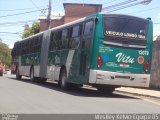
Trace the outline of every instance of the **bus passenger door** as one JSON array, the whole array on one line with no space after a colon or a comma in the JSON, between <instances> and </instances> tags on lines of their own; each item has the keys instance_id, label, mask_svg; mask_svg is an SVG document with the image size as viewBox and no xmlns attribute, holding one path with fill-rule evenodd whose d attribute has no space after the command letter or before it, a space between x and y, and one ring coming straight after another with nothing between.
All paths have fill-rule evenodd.
<instances>
[{"instance_id":1,"label":"bus passenger door","mask_svg":"<svg viewBox=\"0 0 160 120\"><path fill-rule=\"evenodd\" d=\"M81 42L80 49L81 53L80 51L80 61L79 74L79 78L82 80L79 80L83 83L88 83L89 76L90 64L91 52L91 48L90 50L91 45L92 41L91 43L92 38L93 34L92 36L94 25L94 21L92 20L88 20L90 21L86 21L84 24L84 30L83 30Z\"/></svg>"}]
</instances>

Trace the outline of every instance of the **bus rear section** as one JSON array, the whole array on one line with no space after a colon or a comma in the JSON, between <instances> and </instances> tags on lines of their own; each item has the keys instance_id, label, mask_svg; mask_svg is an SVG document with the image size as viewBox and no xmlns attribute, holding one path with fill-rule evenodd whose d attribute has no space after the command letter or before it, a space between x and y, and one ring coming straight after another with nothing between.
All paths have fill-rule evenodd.
<instances>
[{"instance_id":1,"label":"bus rear section","mask_svg":"<svg viewBox=\"0 0 160 120\"><path fill-rule=\"evenodd\" d=\"M143 87L149 87L150 77L151 68L152 52L151 54L152 48L152 23L151 21L147 19L143 19L135 17L130 16L118 15L103 15L102 23L103 29L103 31L97 35L99 45L97 49L96 68L95 70L91 70L90 73L90 83L96 83L96 85L108 85L116 87L122 86Z\"/></svg>"}]
</instances>

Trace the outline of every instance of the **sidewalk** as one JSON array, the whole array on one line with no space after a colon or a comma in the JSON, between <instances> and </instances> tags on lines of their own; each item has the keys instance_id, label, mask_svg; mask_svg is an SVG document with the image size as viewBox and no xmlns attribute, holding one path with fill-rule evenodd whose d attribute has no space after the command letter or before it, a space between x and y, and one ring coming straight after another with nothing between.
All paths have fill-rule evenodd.
<instances>
[{"instance_id":1,"label":"sidewalk","mask_svg":"<svg viewBox=\"0 0 160 120\"><path fill-rule=\"evenodd\" d=\"M159 98L160 100L160 89L159 91L157 90L144 89L136 88L126 87L122 87L120 88L116 88L117 93L118 92L121 92L128 93L141 96L145 96L150 97Z\"/></svg>"}]
</instances>

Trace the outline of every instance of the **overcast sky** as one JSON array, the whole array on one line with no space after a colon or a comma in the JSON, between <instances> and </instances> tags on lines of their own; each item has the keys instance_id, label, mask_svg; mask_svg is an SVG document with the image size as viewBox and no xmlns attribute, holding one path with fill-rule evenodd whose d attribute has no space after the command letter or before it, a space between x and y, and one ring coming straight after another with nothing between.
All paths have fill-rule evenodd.
<instances>
[{"instance_id":1,"label":"overcast sky","mask_svg":"<svg viewBox=\"0 0 160 120\"><path fill-rule=\"evenodd\" d=\"M46 14L47 14L47 10L40 10L42 9L46 9L48 6L48 0L0 0L0 38L2 38L3 42L9 45L10 48L12 48L15 42L21 39L21 34L19 33L22 33L24 29L24 25L27 24L31 25L33 21L37 20L39 16ZM154 36L159 35L160 35L160 0L152 0L152 2L151 3L147 5L143 5L141 4L113 12L111 13L126 14L127 14L144 18L151 17L154 23ZM104 8L111 5L126 1L134 1L132 0L75 0L64 0L52 0L52 12L64 12L63 3L84 3L98 4L102 4ZM142 0L137 0L137 2L144 1ZM16 22L14 25L12 22ZM13 24L7 24L10 23L10 22Z\"/></svg>"}]
</instances>

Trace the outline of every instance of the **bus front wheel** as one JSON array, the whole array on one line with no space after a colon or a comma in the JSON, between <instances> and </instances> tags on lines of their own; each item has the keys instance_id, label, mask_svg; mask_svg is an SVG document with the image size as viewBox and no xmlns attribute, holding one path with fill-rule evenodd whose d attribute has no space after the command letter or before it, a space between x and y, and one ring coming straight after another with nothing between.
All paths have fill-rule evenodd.
<instances>
[{"instance_id":1,"label":"bus front wheel","mask_svg":"<svg viewBox=\"0 0 160 120\"><path fill-rule=\"evenodd\" d=\"M67 72L65 68L63 69L62 70L60 74L59 83L59 84L61 88L61 89L65 90L68 89L69 85L69 83L67 81Z\"/></svg>"}]
</instances>

